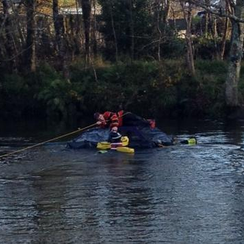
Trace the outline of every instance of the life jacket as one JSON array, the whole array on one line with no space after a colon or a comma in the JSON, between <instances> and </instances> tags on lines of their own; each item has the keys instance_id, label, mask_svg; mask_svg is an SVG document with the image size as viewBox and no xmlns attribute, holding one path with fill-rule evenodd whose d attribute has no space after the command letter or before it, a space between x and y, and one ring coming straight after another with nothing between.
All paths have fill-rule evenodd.
<instances>
[{"instance_id":1,"label":"life jacket","mask_svg":"<svg viewBox=\"0 0 244 244\"><path fill-rule=\"evenodd\" d=\"M122 110L121 110L117 113L118 117L118 121L119 125L117 126L122 126L123 124L123 117L122 119L124 111Z\"/></svg>"},{"instance_id":2,"label":"life jacket","mask_svg":"<svg viewBox=\"0 0 244 244\"><path fill-rule=\"evenodd\" d=\"M108 124L110 128L117 127L119 126L119 119L116 113L111 112L107 111L103 114L104 119L105 119L107 124Z\"/></svg>"}]
</instances>

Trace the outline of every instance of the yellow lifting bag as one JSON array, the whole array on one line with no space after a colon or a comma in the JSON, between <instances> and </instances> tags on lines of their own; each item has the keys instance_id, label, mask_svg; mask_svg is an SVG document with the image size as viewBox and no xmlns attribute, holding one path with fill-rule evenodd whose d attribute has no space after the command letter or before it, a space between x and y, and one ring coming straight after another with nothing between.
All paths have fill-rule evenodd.
<instances>
[{"instance_id":1,"label":"yellow lifting bag","mask_svg":"<svg viewBox=\"0 0 244 244\"><path fill-rule=\"evenodd\" d=\"M121 142L115 143L111 143L106 141L102 142L98 142L97 145L97 149L102 150L112 149L111 148L111 147L114 148L120 147L124 147L128 145L129 143L129 138L127 136L123 136L122 138L121 136Z\"/></svg>"}]
</instances>

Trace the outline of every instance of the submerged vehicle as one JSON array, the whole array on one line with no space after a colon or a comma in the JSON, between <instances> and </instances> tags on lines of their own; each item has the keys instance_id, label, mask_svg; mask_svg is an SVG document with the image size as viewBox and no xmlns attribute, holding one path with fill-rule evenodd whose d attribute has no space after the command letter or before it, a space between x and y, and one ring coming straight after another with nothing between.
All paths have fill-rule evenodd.
<instances>
[{"instance_id":1,"label":"submerged vehicle","mask_svg":"<svg viewBox=\"0 0 244 244\"><path fill-rule=\"evenodd\" d=\"M174 137L166 134L159 129L155 127L155 128L146 127L132 126L122 126L118 128L120 133L123 137L128 137L129 141L128 143L128 147L133 148L152 148L165 146L174 145L175 141ZM76 138L69 142L68 141L67 147L72 149L91 148L96 148L99 143L108 141L110 131L108 128L104 129L100 128L94 128L86 131Z\"/></svg>"}]
</instances>

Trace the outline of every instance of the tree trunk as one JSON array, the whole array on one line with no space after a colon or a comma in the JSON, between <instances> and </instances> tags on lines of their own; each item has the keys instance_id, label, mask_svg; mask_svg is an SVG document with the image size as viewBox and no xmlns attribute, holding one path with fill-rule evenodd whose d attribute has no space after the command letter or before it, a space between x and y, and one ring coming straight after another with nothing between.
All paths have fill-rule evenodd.
<instances>
[{"instance_id":1,"label":"tree trunk","mask_svg":"<svg viewBox=\"0 0 244 244\"><path fill-rule=\"evenodd\" d=\"M168 22L168 18L170 7L170 0L156 0L155 3L153 11L155 16L155 24L157 36L157 58L159 62L161 59L161 46L163 37L167 36L166 35L166 29Z\"/></svg>"},{"instance_id":2,"label":"tree trunk","mask_svg":"<svg viewBox=\"0 0 244 244\"><path fill-rule=\"evenodd\" d=\"M65 36L63 15L59 15L59 1L57 0L53 0L53 18L55 33L56 42L56 46L58 54L57 60L59 69L62 70L64 78L69 79L69 74L67 57L67 53L65 45Z\"/></svg>"},{"instance_id":3,"label":"tree trunk","mask_svg":"<svg viewBox=\"0 0 244 244\"><path fill-rule=\"evenodd\" d=\"M209 12L206 12L205 17L205 38L207 38L209 34L209 28L210 14ZM205 4L206 6L210 6L210 0L205 0Z\"/></svg>"},{"instance_id":4,"label":"tree trunk","mask_svg":"<svg viewBox=\"0 0 244 244\"><path fill-rule=\"evenodd\" d=\"M229 23L229 18L227 17L225 18L224 29L223 36L221 42L220 58L220 60L223 60L224 58L226 43L227 36Z\"/></svg>"},{"instance_id":5,"label":"tree trunk","mask_svg":"<svg viewBox=\"0 0 244 244\"><path fill-rule=\"evenodd\" d=\"M2 0L4 16L4 25L5 29L6 43L5 47L7 54L8 63L8 67L10 71L16 71L17 69L16 55L17 56L14 49L15 44L13 36L14 31L11 24L11 19L9 1L7 0Z\"/></svg>"},{"instance_id":6,"label":"tree trunk","mask_svg":"<svg viewBox=\"0 0 244 244\"><path fill-rule=\"evenodd\" d=\"M158 38L157 45L157 53L158 61L161 61L161 48L162 32L161 28L162 22L162 14L163 10L161 4L162 6L161 0L157 0L155 3L155 8L154 13L155 11L156 30L158 35L157 40Z\"/></svg>"},{"instance_id":7,"label":"tree trunk","mask_svg":"<svg viewBox=\"0 0 244 244\"><path fill-rule=\"evenodd\" d=\"M35 26L36 28L35 19L35 0L26 0L26 4L27 22L27 30L26 45L25 58L26 68L28 72L32 72L36 70L36 54L35 35Z\"/></svg>"},{"instance_id":8,"label":"tree trunk","mask_svg":"<svg viewBox=\"0 0 244 244\"><path fill-rule=\"evenodd\" d=\"M81 2L83 17L84 28L85 40L85 59L87 64L91 63L90 62L90 34L91 16L91 5L90 0L80 0Z\"/></svg>"},{"instance_id":9,"label":"tree trunk","mask_svg":"<svg viewBox=\"0 0 244 244\"><path fill-rule=\"evenodd\" d=\"M114 20L112 8L113 8L112 5L114 3L110 2L110 7L109 5L110 10L110 14L112 29L114 39L115 47L115 59L117 63L119 58L118 47L117 36L116 34Z\"/></svg>"},{"instance_id":10,"label":"tree trunk","mask_svg":"<svg viewBox=\"0 0 244 244\"><path fill-rule=\"evenodd\" d=\"M227 106L231 107L235 107L239 106L238 93L238 85L240 76L241 62L243 54L243 50L244 28L244 23L239 22L234 20L232 20L232 33L231 46L229 58L230 58L229 62L227 78L226 79L225 95L226 101ZM242 0L237 0L235 8L235 16L240 19L244 19L244 1Z\"/></svg>"},{"instance_id":11,"label":"tree trunk","mask_svg":"<svg viewBox=\"0 0 244 244\"><path fill-rule=\"evenodd\" d=\"M229 24L230 26L230 21L229 17L226 17L225 16L224 29L223 36L221 41L220 58L222 60L224 60L225 49L226 47L226 42L228 34ZM226 10L225 11L226 16L230 13L233 14L232 8L230 3L229 0L221 0L223 1L221 7Z\"/></svg>"},{"instance_id":12,"label":"tree trunk","mask_svg":"<svg viewBox=\"0 0 244 244\"><path fill-rule=\"evenodd\" d=\"M186 39L185 37L186 42L187 52L187 57L186 55L188 69L191 75L194 76L195 76L195 66L193 53L192 38L191 28L192 24L192 8L191 3L189 3L188 6L184 6L185 2L181 1L181 5L186 23L187 27L186 32Z\"/></svg>"},{"instance_id":13,"label":"tree trunk","mask_svg":"<svg viewBox=\"0 0 244 244\"><path fill-rule=\"evenodd\" d=\"M63 32L63 26L60 26L59 15L58 9L59 1L57 0L53 0L53 22L55 31L56 47L57 51L60 52L61 46L61 40L64 33Z\"/></svg>"},{"instance_id":14,"label":"tree trunk","mask_svg":"<svg viewBox=\"0 0 244 244\"><path fill-rule=\"evenodd\" d=\"M134 26L133 11L133 7L132 0L129 0L129 5L130 21L130 27L131 43L131 48L130 46L131 52L131 59L134 60L134 55L135 41Z\"/></svg>"},{"instance_id":15,"label":"tree trunk","mask_svg":"<svg viewBox=\"0 0 244 244\"><path fill-rule=\"evenodd\" d=\"M158 2L158 10L156 10L157 17L156 18L156 25L158 34L158 38L157 51L158 61L161 61L161 46L162 32L160 27L161 25L161 17L160 13L161 11L160 6L160 2Z\"/></svg>"},{"instance_id":16,"label":"tree trunk","mask_svg":"<svg viewBox=\"0 0 244 244\"><path fill-rule=\"evenodd\" d=\"M93 0L92 3L93 7L92 22L92 31L91 35L92 41L92 53L95 59L97 56L97 40L96 36L97 30L97 22L96 18L97 14L96 7L96 0Z\"/></svg>"}]
</instances>

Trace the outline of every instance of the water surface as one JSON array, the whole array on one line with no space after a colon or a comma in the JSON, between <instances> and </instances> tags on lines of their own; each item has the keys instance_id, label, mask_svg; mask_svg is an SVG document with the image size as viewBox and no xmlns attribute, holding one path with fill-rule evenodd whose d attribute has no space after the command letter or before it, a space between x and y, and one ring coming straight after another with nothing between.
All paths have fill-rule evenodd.
<instances>
[{"instance_id":1,"label":"water surface","mask_svg":"<svg viewBox=\"0 0 244 244\"><path fill-rule=\"evenodd\" d=\"M242 148L244 133L244 124L240 122L232 124L206 121L196 122L163 121L158 126L166 132L177 135L180 141L193 135L197 137L199 143L195 146L183 145L147 150L137 150L134 155L115 152L100 154L95 150L67 150L63 144L53 144L35 148L0 161L0 231L1 243L112 243L160 243L187 244L191 243L222 244L226 243L237 244L244 242L244 151ZM35 140L31 135L13 131L6 131L1 137L4 142L13 138L21 144ZM15 147L6 145L0 147L0 152L12 151L22 147L18 143Z\"/></svg>"}]
</instances>

